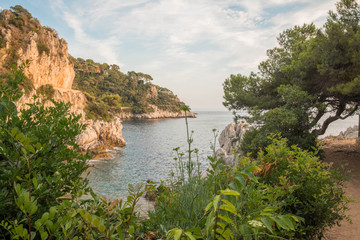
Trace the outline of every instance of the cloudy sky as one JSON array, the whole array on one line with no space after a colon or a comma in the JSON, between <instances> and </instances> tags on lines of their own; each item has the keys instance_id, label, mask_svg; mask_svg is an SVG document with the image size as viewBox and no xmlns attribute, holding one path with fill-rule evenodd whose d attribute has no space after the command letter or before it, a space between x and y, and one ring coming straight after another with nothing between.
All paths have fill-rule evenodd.
<instances>
[{"instance_id":1,"label":"cloudy sky","mask_svg":"<svg viewBox=\"0 0 360 240\"><path fill-rule=\"evenodd\" d=\"M68 43L69 52L72 56L112 64L118 64L122 72L135 71L150 74L154 79L154 83L172 90L194 110L226 110L222 105L223 97L222 82L232 74L248 74L252 71L257 71L257 64L266 58L266 49L276 47L276 38L282 31L295 25L314 22L319 27L325 22L328 11L335 8L336 0L172 0L9 0L0 0L0 9L5 9L18 4L25 8L44 25L54 28Z\"/></svg>"}]
</instances>

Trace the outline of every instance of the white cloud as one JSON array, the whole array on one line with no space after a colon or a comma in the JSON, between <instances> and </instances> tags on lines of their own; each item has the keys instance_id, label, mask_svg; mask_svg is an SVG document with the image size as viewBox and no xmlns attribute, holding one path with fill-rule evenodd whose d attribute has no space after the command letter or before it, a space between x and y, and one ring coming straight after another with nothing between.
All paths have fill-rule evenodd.
<instances>
[{"instance_id":1,"label":"white cloud","mask_svg":"<svg viewBox=\"0 0 360 240\"><path fill-rule=\"evenodd\" d=\"M316 1L308 0L254 0L250 1L242 0L147 0L121 1L117 0L67 1L57 0L53 2L54 10L59 11L69 27L73 29L73 42L69 42L69 48L80 56L93 54L93 59L98 61L102 60L120 65L122 69L146 72L156 77L155 82L174 90L181 98L189 99L189 104L203 105L209 102L214 105L221 106L221 84L227 76L233 73L240 73L247 74L251 71L256 71L258 63L265 58L266 49L276 46L276 36L285 29L297 24L309 23L313 21L321 25L325 20L328 10L334 7L335 0L320 0ZM194 85L198 86L202 85L203 96L208 96L211 91L206 88L219 89L220 93L216 98L206 99L201 103L199 99L190 100L199 88L188 88Z\"/></svg>"}]
</instances>

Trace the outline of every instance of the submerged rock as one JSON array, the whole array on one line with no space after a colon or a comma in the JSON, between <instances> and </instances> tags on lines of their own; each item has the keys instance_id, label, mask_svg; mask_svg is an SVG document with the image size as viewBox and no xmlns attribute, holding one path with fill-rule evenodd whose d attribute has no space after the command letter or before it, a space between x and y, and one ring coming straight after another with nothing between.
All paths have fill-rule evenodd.
<instances>
[{"instance_id":1,"label":"submerged rock","mask_svg":"<svg viewBox=\"0 0 360 240\"><path fill-rule=\"evenodd\" d=\"M226 165L231 165L231 166L235 165L236 155L243 155L243 153L239 148L244 135L251 127L250 125L245 122L239 121L241 122L236 123L232 123L226 126L224 130L221 133L219 137L219 141L220 147L216 152L216 156L223 159Z\"/></svg>"}]
</instances>

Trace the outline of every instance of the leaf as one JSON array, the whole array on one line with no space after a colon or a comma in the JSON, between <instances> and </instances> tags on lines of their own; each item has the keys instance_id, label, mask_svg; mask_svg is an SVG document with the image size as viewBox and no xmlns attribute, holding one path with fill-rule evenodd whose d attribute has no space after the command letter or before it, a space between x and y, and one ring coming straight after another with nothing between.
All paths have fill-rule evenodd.
<instances>
[{"instance_id":1,"label":"leaf","mask_svg":"<svg viewBox=\"0 0 360 240\"><path fill-rule=\"evenodd\" d=\"M294 224L293 223L290 218L284 215L278 217L287 225L289 229L294 230L295 228Z\"/></svg>"},{"instance_id":2,"label":"leaf","mask_svg":"<svg viewBox=\"0 0 360 240\"><path fill-rule=\"evenodd\" d=\"M211 209L213 205L213 201L211 201L205 208L205 214Z\"/></svg>"},{"instance_id":3,"label":"leaf","mask_svg":"<svg viewBox=\"0 0 360 240\"><path fill-rule=\"evenodd\" d=\"M227 216L219 215L218 217L227 223L233 226L234 226L234 224L232 220L233 219L231 219Z\"/></svg>"},{"instance_id":4,"label":"leaf","mask_svg":"<svg viewBox=\"0 0 360 240\"><path fill-rule=\"evenodd\" d=\"M174 237L173 235L174 239L175 240L180 240L181 236L183 231L180 229L176 229L174 232Z\"/></svg>"},{"instance_id":5,"label":"leaf","mask_svg":"<svg viewBox=\"0 0 360 240\"><path fill-rule=\"evenodd\" d=\"M272 224L273 223L272 219L265 217L260 218L261 221L270 232L273 233L273 229Z\"/></svg>"},{"instance_id":6,"label":"leaf","mask_svg":"<svg viewBox=\"0 0 360 240\"><path fill-rule=\"evenodd\" d=\"M238 183L239 182L244 188L246 185L246 183L244 177L241 175L236 175L235 177L235 181L236 179Z\"/></svg>"},{"instance_id":7,"label":"leaf","mask_svg":"<svg viewBox=\"0 0 360 240\"><path fill-rule=\"evenodd\" d=\"M210 235L210 232L213 227L215 219L214 216L215 212L213 211L211 211L208 216L206 220L205 228L207 235Z\"/></svg>"},{"instance_id":8,"label":"leaf","mask_svg":"<svg viewBox=\"0 0 360 240\"><path fill-rule=\"evenodd\" d=\"M218 205L219 200L221 196L220 195L216 195L213 200L213 206L215 211L217 211Z\"/></svg>"},{"instance_id":9,"label":"leaf","mask_svg":"<svg viewBox=\"0 0 360 240\"><path fill-rule=\"evenodd\" d=\"M56 207L52 207L54 206L50 207L49 213L50 211L49 218L53 218L55 215L56 211Z\"/></svg>"},{"instance_id":10,"label":"leaf","mask_svg":"<svg viewBox=\"0 0 360 240\"><path fill-rule=\"evenodd\" d=\"M24 179L20 178L22 177L16 176L17 179L21 181L24 181Z\"/></svg>"},{"instance_id":11,"label":"leaf","mask_svg":"<svg viewBox=\"0 0 360 240\"><path fill-rule=\"evenodd\" d=\"M13 137L18 133L19 129L17 128L13 128L11 131L10 135Z\"/></svg>"},{"instance_id":12,"label":"leaf","mask_svg":"<svg viewBox=\"0 0 360 240\"><path fill-rule=\"evenodd\" d=\"M222 230L224 230L226 226L226 224L221 222L217 222L217 224L220 228L221 227Z\"/></svg>"},{"instance_id":13,"label":"leaf","mask_svg":"<svg viewBox=\"0 0 360 240\"><path fill-rule=\"evenodd\" d=\"M20 142L22 142L20 141L24 138L24 134L21 132L20 132L16 134L15 139Z\"/></svg>"},{"instance_id":14,"label":"leaf","mask_svg":"<svg viewBox=\"0 0 360 240\"><path fill-rule=\"evenodd\" d=\"M191 234L193 233L186 231L188 232L184 232L187 237L191 240L196 240L196 238Z\"/></svg>"},{"instance_id":15,"label":"leaf","mask_svg":"<svg viewBox=\"0 0 360 240\"><path fill-rule=\"evenodd\" d=\"M42 240L45 239L49 238L48 237L48 233L44 231L40 231L40 235Z\"/></svg>"},{"instance_id":16,"label":"leaf","mask_svg":"<svg viewBox=\"0 0 360 240\"><path fill-rule=\"evenodd\" d=\"M38 182L36 178L34 177L32 180L32 181L36 190L37 186L38 188Z\"/></svg>"},{"instance_id":17,"label":"leaf","mask_svg":"<svg viewBox=\"0 0 360 240\"><path fill-rule=\"evenodd\" d=\"M35 153L35 150L33 146L29 144L30 145L26 145L25 149L26 147L26 151L27 150L31 153Z\"/></svg>"},{"instance_id":18,"label":"leaf","mask_svg":"<svg viewBox=\"0 0 360 240\"><path fill-rule=\"evenodd\" d=\"M227 195L238 196L240 195L240 193L236 191L228 189L224 190L221 190L221 194L223 195Z\"/></svg>"},{"instance_id":19,"label":"leaf","mask_svg":"<svg viewBox=\"0 0 360 240\"><path fill-rule=\"evenodd\" d=\"M106 228L106 226L102 224L102 225L99 226L99 230L102 232L105 232Z\"/></svg>"},{"instance_id":20,"label":"leaf","mask_svg":"<svg viewBox=\"0 0 360 240\"><path fill-rule=\"evenodd\" d=\"M93 217L92 224L94 227L98 228L100 224L100 222L98 218Z\"/></svg>"},{"instance_id":21,"label":"leaf","mask_svg":"<svg viewBox=\"0 0 360 240\"><path fill-rule=\"evenodd\" d=\"M41 223L44 224L49 218L49 214L50 213L46 212L42 215L41 219Z\"/></svg>"},{"instance_id":22,"label":"leaf","mask_svg":"<svg viewBox=\"0 0 360 240\"><path fill-rule=\"evenodd\" d=\"M128 231L131 236L135 231L135 229L134 225L130 225L129 228L129 230Z\"/></svg>"},{"instance_id":23,"label":"leaf","mask_svg":"<svg viewBox=\"0 0 360 240\"><path fill-rule=\"evenodd\" d=\"M283 220L276 216L274 217L269 217L273 220L274 220L278 228L281 229L281 228L287 230L288 230L288 228L286 224L282 221Z\"/></svg>"}]
</instances>

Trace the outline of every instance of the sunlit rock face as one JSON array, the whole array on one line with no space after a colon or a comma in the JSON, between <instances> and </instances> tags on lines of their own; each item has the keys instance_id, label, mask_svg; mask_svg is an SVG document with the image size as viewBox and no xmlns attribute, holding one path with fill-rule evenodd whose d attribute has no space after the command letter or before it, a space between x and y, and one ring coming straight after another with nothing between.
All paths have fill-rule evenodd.
<instances>
[{"instance_id":1,"label":"sunlit rock face","mask_svg":"<svg viewBox=\"0 0 360 240\"><path fill-rule=\"evenodd\" d=\"M68 53L68 45L64 39L60 39L55 30L41 25L37 19L32 17L30 13L23 11L17 14L8 10L3 10L0 14L0 72L5 73L10 71L11 65L15 63L19 66L26 62L29 62L24 69L24 73L32 82L35 88L29 94L24 94L16 104L18 109L27 108L27 103L34 103L34 101L39 101L46 107L50 107L54 104L47 97L42 95L36 90L43 85L51 85L54 91L51 98L57 102L71 102L70 112L81 115L81 123L85 124L86 128L77 138L77 143L81 151L88 152L105 157L109 156L105 150L125 145L125 141L122 135L122 124L120 118L114 118L111 122L87 120L85 110L87 103L85 95L80 91L71 89L75 75L75 72ZM38 95L36 99L32 96Z\"/></svg>"},{"instance_id":2,"label":"sunlit rock face","mask_svg":"<svg viewBox=\"0 0 360 240\"><path fill-rule=\"evenodd\" d=\"M81 151L85 152L89 152L97 155L103 157L108 157L108 154L106 153L106 149L110 149L116 147L124 146L126 143L122 135L122 124L119 118L115 117L112 121L108 122L102 121L97 121L89 120L85 122L86 126L86 130L84 130L81 134L77 136L77 143Z\"/></svg>"},{"instance_id":3,"label":"sunlit rock face","mask_svg":"<svg viewBox=\"0 0 360 240\"><path fill-rule=\"evenodd\" d=\"M219 137L219 143L220 147L216 152L216 156L223 159L226 164L231 165L235 165L236 157L236 155L241 156L239 155L243 155L243 153L239 148L244 135L251 127L249 124L239 121L241 122L236 123L232 123L226 126L224 130L221 133Z\"/></svg>"},{"instance_id":4,"label":"sunlit rock face","mask_svg":"<svg viewBox=\"0 0 360 240\"><path fill-rule=\"evenodd\" d=\"M47 38L48 46L50 50L48 55L44 51L41 55L38 51L37 47L37 43L39 36L34 32L30 37L30 43L25 51L19 50L20 59L18 60L18 64L27 60L29 61L29 67L25 68L25 75L31 79L34 84L41 85L50 84L57 88L71 89L75 75L75 71L69 61L68 50L67 44L64 39L60 39L54 34L50 32L45 32Z\"/></svg>"},{"instance_id":5,"label":"sunlit rock face","mask_svg":"<svg viewBox=\"0 0 360 240\"><path fill-rule=\"evenodd\" d=\"M19 66L27 60L29 63L28 67L24 69L25 75L32 80L34 84L41 85L50 84L57 88L71 89L75 73L72 65L69 60L68 47L65 39L60 39L55 30L50 28L41 26L38 20L24 14L17 15L8 10L3 10L0 14L0 33L1 37L0 56L0 71L9 70L11 63L15 61Z\"/></svg>"}]
</instances>

